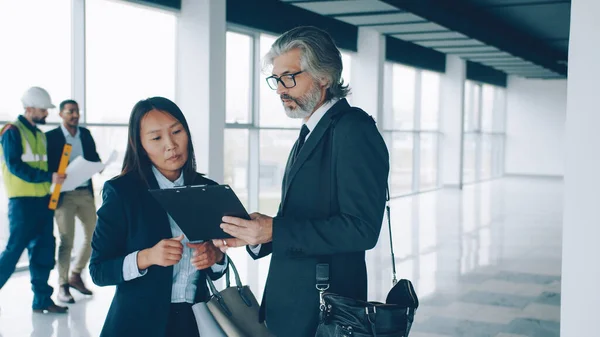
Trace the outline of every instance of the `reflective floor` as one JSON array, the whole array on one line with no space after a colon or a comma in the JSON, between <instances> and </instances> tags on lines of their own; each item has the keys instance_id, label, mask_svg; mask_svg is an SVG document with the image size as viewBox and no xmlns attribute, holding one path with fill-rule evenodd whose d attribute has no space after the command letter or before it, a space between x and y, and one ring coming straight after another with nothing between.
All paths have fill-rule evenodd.
<instances>
[{"instance_id":1,"label":"reflective floor","mask_svg":"<svg viewBox=\"0 0 600 337\"><path fill-rule=\"evenodd\" d=\"M454 190L442 190L394 200L392 206L393 239L398 277L412 280L422 301L410 337L472 336L509 337L550 337L559 335L561 250L562 182L557 180L512 178L468 186L461 192ZM65 316L31 314L31 296L28 273L19 273L14 275L0 292L0 337L37 336L97 336L100 332L114 289L94 287L95 295L87 298L75 293L77 303L70 306L70 314ZM389 237L384 226L378 246L367 254L370 283L369 293L372 300L383 300L391 286L391 266L389 250ZM267 260L258 263L250 260L242 249L230 253L244 279L257 295L261 296L268 266ZM56 286L56 275L53 271L51 282Z\"/></svg>"}]
</instances>

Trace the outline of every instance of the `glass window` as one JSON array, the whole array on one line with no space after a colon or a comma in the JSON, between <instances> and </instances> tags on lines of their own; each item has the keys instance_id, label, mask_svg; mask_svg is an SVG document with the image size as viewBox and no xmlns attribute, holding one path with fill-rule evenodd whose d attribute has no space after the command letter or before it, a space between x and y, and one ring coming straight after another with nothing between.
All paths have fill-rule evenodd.
<instances>
[{"instance_id":1,"label":"glass window","mask_svg":"<svg viewBox=\"0 0 600 337\"><path fill-rule=\"evenodd\" d=\"M421 76L421 129L432 130L438 129L439 123L440 88L440 76L438 73L427 71L422 71Z\"/></svg>"},{"instance_id":2,"label":"glass window","mask_svg":"<svg viewBox=\"0 0 600 337\"><path fill-rule=\"evenodd\" d=\"M225 129L224 136L224 184L230 185L246 209L248 208L248 197L249 163L248 159L249 155L249 131L245 129Z\"/></svg>"},{"instance_id":3,"label":"glass window","mask_svg":"<svg viewBox=\"0 0 600 337\"><path fill-rule=\"evenodd\" d=\"M480 175L480 179L488 179L492 177L492 160L493 156L492 143L492 135L486 134L481 135L481 156Z\"/></svg>"},{"instance_id":4,"label":"glass window","mask_svg":"<svg viewBox=\"0 0 600 337\"><path fill-rule=\"evenodd\" d=\"M386 63L384 83L386 87L384 93L384 130L392 130L388 136L391 169L390 176L392 194L396 196L430 189L438 187L438 169L439 134L434 131L439 129L440 94L441 79L440 74L393 63ZM420 89L416 90L417 83L420 83Z\"/></svg>"},{"instance_id":5,"label":"glass window","mask_svg":"<svg viewBox=\"0 0 600 337\"><path fill-rule=\"evenodd\" d=\"M154 96L162 96L174 100L175 91L176 14L132 4L105 0L88 0L86 4L86 70L87 122L100 123L127 123L133 106L139 100Z\"/></svg>"},{"instance_id":6,"label":"glass window","mask_svg":"<svg viewBox=\"0 0 600 337\"><path fill-rule=\"evenodd\" d=\"M503 156L505 135L504 130L506 104L505 99L505 89L495 86L466 81L465 86L465 125L463 163L463 181L467 183L501 176L503 171Z\"/></svg>"},{"instance_id":7,"label":"glass window","mask_svg":"<svg viewBox=\"0 0 600 337\"><path fill-rule=\"evenodd\" d=\"M414 146L413 133L404 133L396 132L392 134L392 143L390 147L390 191L392 195L399 195L412 192L413 180L413 150Z\"/></svg>"},{"instance_id":8,"label":"glass window","mask_svg":"<svg viewBox=\"0 0 600 337\"><path fill-rule=\"evenodd\" d=\"M386 123L390 129L403 130L414 129L415 92L416 69L394 63L392 70L392 84L393 88L392 105L393 116L391 123Z\"/></svg>"},{"instance_id":9,"label":"glass window","mask_svg":"<svg viewBox=\"0 0 600 337\"><path fill-rule=\"evenodd\" d=\"M482 95L481 112L482 126L482 130L490 132L493 131L493 121L494 99L494 86L484 84L482 87Z\"/></svg>"},{"instance_id":10,"label":"glass window","mask_svg":"<svg viewBox=\"0 0 600 337\"><path fill-rule=\"evenodd\" d=\"M0 121L13 121L18 115L24 113L20 98L29 87L36 86L42 87L48 91L56 106L63 100L71 98L71 57L72 53L71 42L71 0L48 1L44 0L22 0L18 1L0 1L0 45L2 49L0 67ZM60 120L57 109L49 110L48 122L56 122Z\"/></svg>"},{"instance_id":11,"label":"glass window","mask_svg":"<svg viewBox=\"0 0 600 337\"><path fill-rule=\"evenodd\" d=\"M479 130L480 110L480 91L481 85L470 81L466 81L465 88L465 100L464 113L465 111L464 127L465 131L472 131Z\"/></svg>"},{"instance_id":12,"label":"glass window","mask_svg":"<svg viewBox=\"0 0 600 337\"><path fill-rule=\"evenodd\" d=\"M502 135L494 135L492 139L493 143L492 144L492 177L498 177L503 175L504 169L503 165L504 165L503 159L504 147L504 143L505 137Z\"/></svg>"},{"instance_id":13,"label":"glass window","mask_svg":"<svg viewBox=\"0 0 600 337\"><path fill-rule=\"evenodd\" d=\"M280 203L282 183L288 158L291 150L298 136L298 131L294 130L260 130L260 158L259 181L259 212L265 214L273 216L276 214Z\"/></svg>"},{"instance_id":14,"label":"glass window","mask_svg":"<svg viewBox=\"0 0 600 337\"><path fill-rule=\"evenodd\" d=\"M430 133L420 133L420 183L419 190L425 190L435 188L438 184L438 135Z\"/></svg>"},{"instance_id":15,"label":"glass window","mask_svg":"<svg viewBox=\"0 0 600 337\"><path fill-rule=\"evenodd\" d=\"M23 0L21 1L0 1L0 46L2 46L0 68L0 120L2 124L15 120L23 111L21 96L29 87L38 86L47 90L56 106L63 100L71 98L72 53L71 40L72 21L71 0L46 1L42 0ZM2 180L0 178L0 249L4 248L9 237L8 214L8 200ZM50 109L47 122L60 122L57 109ZM28 265L27 252L24 252L18 262L19 266ZM43 132L56 126L40 126Z\"/></svg>"},{"instance_id":16,"label":"glass window","mask_svg":"<svg viewBox=\"0 0 600 337\"><path fill-rule=\"evenodd\" d=\"M478 138L476 134L464 134L464 145L463 176L463 182L466 183L472 182L476 180L476 156L477 140Z\"/></svg>"},{"instance_id":17,"label":"glass window","mask_svg":"<svg viewBox=\"0 0 600 337\"><path fill-rule=\"evenodd\" d=\"M464 93L464 103L463 112L464 116L463 121L463 127L464 131L468 131L470 127L470 124L472 119L471 115L472 107L472 84L469 80L465 82Z\"/></svg>"},{"instance_id":18,"label":"glass window","mask_svg":"<svg viewBox=\"0 0 600 337\"><path fill-rule=\"evenodd\" d=\"M472 122L470 126L470 130L480 130L481 107L481 98L480 94L481 90L481 85L473 85L472 98L472 113L471 111Z\"/></svg>"},{"instance_id":19,"label":"glass window","mask_svg":"<svg viewBox=\"0 0 600 337\"><path fill-rule=\"evenodd\" d=\"M252 107L251 92L252 82L252 60L253 40L251 36L232 32L226 32L226 46L227 50L226 55L226 123L250 123Z\"/></svg>"},{"instance_id":20,"label":"glass window","mask_svg":"<svg viewBox=\"0 0 600 337\"><path fill-rule=\"evenodd\" d=\"M128 143L128 127L118 126L104 127L88 127L95 141L98 154L103 161L107 160L114 149L117 153L117 159L106 167L101 174L94 176L93 180L95 194L99 196L105 182L118 175L121 173L127 145ZM96 201L98 208L102 203L102 199L98 197L97 196Z\"/></svg>"},{"instance_id":21,"label":"glass window","mask_svg":"<svg viewBox=\"0 0 600 337\"><path fill-rule=\"evenodd\" d=\"M496 87L494 88L493 111L493 124L492 128L494 132L498 132L503 133L505 132L506 112L506 91L504 88Z\"/></svg>"}]
</instances>

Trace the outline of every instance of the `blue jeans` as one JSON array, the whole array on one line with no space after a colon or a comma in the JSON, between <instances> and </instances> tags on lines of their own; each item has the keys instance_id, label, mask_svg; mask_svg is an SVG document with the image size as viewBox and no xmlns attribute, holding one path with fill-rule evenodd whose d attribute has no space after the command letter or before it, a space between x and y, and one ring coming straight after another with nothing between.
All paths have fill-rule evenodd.
<instances>
[{"instance_id":1,"label":"blue jeans","mask_svg":"<svg viewBox=\"0 0 600 337\"><path fill-rule=\"evenodd\" d=\"M9 206L8 213L10 234L6 248L0 255L0 288L2 288L14 271L17 263L23 252L27 247L29 258L29 266L32 288L34 294L32 309L43 309L53 304L51 297L54 289L48 285L49 272L54 268L56 243L53 233L53 211L48 208L49 197L22 197L9 199Z\"/></svg>"}]
</instances>

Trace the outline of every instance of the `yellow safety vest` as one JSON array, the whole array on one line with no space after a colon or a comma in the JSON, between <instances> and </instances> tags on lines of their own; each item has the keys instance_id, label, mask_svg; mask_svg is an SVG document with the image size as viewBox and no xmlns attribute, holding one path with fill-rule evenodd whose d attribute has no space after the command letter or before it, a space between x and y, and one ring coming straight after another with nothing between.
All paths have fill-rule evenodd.
<instances>
[{"instance_id":1,"label":"yellow safety vest","mask_svg":"<svg viewBox=\"0 0 600 337\"><path fill-rule=\"evenodd\" d=\"M18 128L22 142L22 161L31 167L45 171L48 170L46 142L45 134L38 129L35 134L19 120L9 124L5 125L2 130L10 125L14 125ZM9 198L20 197L43 197L50 193L51 182L34 183L23 180L10 172L4 158L4 151L0 143L0 154L1 166L5 188Z\"/></svg>"}]
</instances>

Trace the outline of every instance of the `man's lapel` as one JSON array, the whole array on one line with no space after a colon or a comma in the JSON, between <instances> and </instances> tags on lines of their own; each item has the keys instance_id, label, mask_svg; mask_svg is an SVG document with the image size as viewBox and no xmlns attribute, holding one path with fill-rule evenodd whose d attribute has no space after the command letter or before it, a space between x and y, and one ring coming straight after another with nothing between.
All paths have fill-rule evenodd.
<instances>
[{"instance_id":1,"label":"man's lapel","mask_svg":"<svg viewBox=\"0 0 600 337\"><path fill-rule=\"evenodd\" d=\"M291 152L286 168L286 172L284 176L284 185L281 206L285 204L287 193L292 182L299 170L315 149L331 125L332 119L334 116L350 107L346 99L342 99L330 108L325 114L314 129L310 133L308 138L298 154L297 158L293 161L293 154L297 145L297 141Z\"/></svg>"},{"instance_id":2,"label":"man's lapel","mask_svg":"<svg viewBox=\"0 0 600 337\"><path fill-rule=\"evenodd\" d=\"M61 126L59 126L58 129L59 149L60 148L62 152L62 149L66 143L66 138L64 134Z\"/></svg>"}]
</instances>

